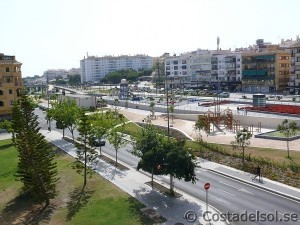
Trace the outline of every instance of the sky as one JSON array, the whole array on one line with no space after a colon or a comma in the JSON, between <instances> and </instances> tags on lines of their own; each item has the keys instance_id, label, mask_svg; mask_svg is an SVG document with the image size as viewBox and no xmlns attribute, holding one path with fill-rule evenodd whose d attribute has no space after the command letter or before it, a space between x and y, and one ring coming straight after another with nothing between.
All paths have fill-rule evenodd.
<instances>
[{"instance_id":1,"label":"sky","mask_svg":"<svg viewBox=\"0 0 300 225\"><path fill-rule=\"evenodd\" d=\"M97 56L114 55L130 55L143 54L155 57L160 56L164 53L176 54L203 49L217 49L217 36L220 36L220 49L244 47L254 44L257 39L261 38L276 45L282 39L296 39L296 35L300 35L300 22L299 18L300 0L294 0L283 1L279 0L0 0L0 10L1 14L0 27L0 52L9 55L15 55L17 60L22 63L22 76L25 77L43 74L47 69L64 69L79 68L81 59L88 54Z\"/></svg>"}]
</instances>

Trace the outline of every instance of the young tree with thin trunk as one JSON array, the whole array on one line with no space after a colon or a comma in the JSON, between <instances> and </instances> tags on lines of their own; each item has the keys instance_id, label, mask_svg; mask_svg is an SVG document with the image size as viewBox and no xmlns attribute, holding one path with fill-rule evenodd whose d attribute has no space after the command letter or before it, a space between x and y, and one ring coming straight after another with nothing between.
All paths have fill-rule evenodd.
<instances>
[{"instance_id":1,"label":"young tree with thin trunk","mask_svg":"<svg viewBox=\"0 0 300 225\"><path fill-rule=\"evenodd\" d=\"M113 128L110 132L108 138L109 142L114 146L116 156L115 161L115 166L117 166L118 162L117 163L118 157L118 153L119 149L127 144L127 142L124 138L124 137L123 133L119 132L118 131L116 128Z\"/></svg>"},{"instance_id":2,"label":"young tree with thin trunk","mask_svg":"<svg viewBox=\"0 0 300 225\"><path fill-rule=\"evenodd\" d=\"M92 139L96 139L94 138L101 140L106 137L108 136L109 130L118 124L119 120L115 118L116 116L116 112L110 110L104 113L102 112L97 112L93 114L90 116L91 126L91 135ZM100 158L102 154L101 149L101 143L99 146ZM93 145L93 142L90 143Z\"/></svg>"},{"instance_id":3,"label":"young tree with thin trunk","mask_svg":"<svg viewBox=\"0 0 300 225\"><path fill-rule=\"evenodd\" d=\"M250 140L252 136L251 132L244 128L242 131L238 131L235 137L235 141L232 141L231 143L234 149L240 150L242 151L242 155L243 165L245 164L245 151L246 147L250 145L251 144Z\"/></svg>"},{"instance_id":4,"label":"young tree with thin trunk","mask_svg":"<svg viewBox=\"0 0 300 225\"><path fill-rule=\"evenodd\" d=\"M171 106L170 104L169 108L171 115L171 124L173 124L174 120L173 122L174 118L174 104L172 100Z\"/></svg>"},{"instance_id":5,"label":"young tree with thin trunk","mask_svg":"<svg viewBox=\"0 0 300 225\"><path fill-rule=\"evenodd\" d=\"M297 125L295 121L290 121L290 122L286 119L282 121L282 123L277 126L277 130L281 133L283 134L286 139L287 145L288 158L290 158L289 149L289 142L291 137L295 136L296 132L297 128L298 129Z\"/></svg>"},{"instance_id":6,"label":"young tree with thin trunk","mask_svg":"<svg viewBox=\"0 0 300 225\"><path fill-rule=\"evenodd\" d=\"M92 167L92 168L96 166L98 162L97 159L98 159L98 155L95 149L87 147L89 143L90 145L91 126L91 122L83 109L82 109L80 113L80 116L78 122L77 121L78 126L78 130L81 137L81 140L82 144L77 144L77 161L75 162L75 166L74 166L77 172L80 173L83 171L84 181L83 185L83 189L84 189L87 183L87 177L88 171L89 173L88 167Z\"/></svg>"},{"instance_id":7,"label":"young tree with thin trunk","mask_svg":"<svg viewBox=\"0 0 300 225\"><path fill-rule=\"evenodd\" d=\"M39 203L46 203L45 208L50 204L50 199L54 198L57 195L56 184L58 180L57 175L56 163L54 161L55 154L50 144L46 141L44 136L39 131L40 129L38 121L38 116L34 114L34 109L35 107L32 101L24 94L19 101L14 103L12 111L12 128L15 134L14 144L18 150L19 156L18 169L17 167L16 177L23 183L22 192L26 193Z\"/></svg>"},{"instance_id":8,"label":"young tree with thin trunk","mask_svg":"<svg viewBox=\"0 0 300 225\"><path fill-rule=\"evenodd\" d=\"M194 129L199 131L199 134L197 138L197 141L199 145L199 153L200 155L203 141L202 137L201 132L203 130L205 130L205 132L207 132L206 130L207 124L207 120L205 116L199 116L197 121L196 122L194 126Z\"/></svg>"},{"instance_id":9,"label":"young tree with thin trunk","mask_svg":"<svg viewBox=\"0 0 300 225\"><path fill-rule=\"evenodd\" d=\"M154 119L155 113L155 109L154 111L155 103L154 101L151 101L149 106L150 106L151 111L150 109L150 111L152 119L153 117Z\"/></svg>"}]
</instances>

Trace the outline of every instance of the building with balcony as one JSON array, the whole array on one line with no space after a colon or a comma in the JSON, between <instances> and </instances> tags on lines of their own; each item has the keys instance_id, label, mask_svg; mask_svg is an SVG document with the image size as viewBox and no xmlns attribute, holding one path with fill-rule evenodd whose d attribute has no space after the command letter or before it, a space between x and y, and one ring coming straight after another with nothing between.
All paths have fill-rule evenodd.
<instances>
[{"instance_id":1,"label":"building with balcony","mask_svg":"<svg viewBox=\"0 0 300 225\"><path fill-rule=\"evenodd\" d=\"M20 98L21 90L23 89L23 85L21 71L21 66L22 64L15 59L15 56L5 55L1 53L0 54L0 119L2 120L10 117L12 109L13 103L15 101Z\"/></svg>"},{"instance_id":2,"label":"building with balcony","mask_svg":"<svg viewBox=\"0 0 300 225\"><path fill-rule=\"evenodd\" d=\"M213 87L213 89L223 90L227 90L231 91L240 90L241 86L241 79L242 77L241 72L242 68L241 55L242 54L233 52L229 54L220 54L216 53L212 55L212 63L211 80Z\"/></svg>"},{"instance_id":3,"label":"building with balcony","mask_svg":"<svg viewBox=\"0 0 300 225\"><path fill-rule=\"evenodd\" d=\"M216 90L218 89L227 90L227 89L233 91L240 88L241 80L241 53L237 53L226 50L198 50L196 51L182 54L179 56L173 56L165 58L165 69L168 80L169 88L196 88L196 89L209 87Z\"/></svg>"},{"instance_id":4,"label":"building with balcony","mask_svg":"<svg viewBox=\"0 0 300 225\"><path fill-rule=\"evenodd\" d=\"M289 80L290 74L289 70L290 65L289 63L290 57L290 53L287 51L264 51L260 52L242 52L242 92L261 93L272 93L281 92L285 90L287 86Z\"/></svg>"},{"instance_id":5,"label":"building with balcony","mask_svg":"<svg viewBox=\"0 0 300 225\"><path fill-rule=\"evenodd\" d=\"M289 47L290 49L290 78L288 88L291 94L299 94L300 92L300 39L298 42L294 44Z\"/></svg>"},{"instance_id":6,"label":"building with balcony","mask_svg":"<svg viewBox=\"0 0 300 225\"><path fill-rule=\"evenodd\" d=\"M125 55L121 56L116 56L118 57L110 56L101 57L89 56L85 57L80 61L81 75L81 83L92 82L98 82L108 74L108 73L124 69L132 69L137 71L143 69L151 69L153 65L154 60L151 56L142 55L130 56Z\"/></svg>"},{"instance_id":7,"label":"building with balcony","mask_svg":"<svg viewBox=\"0 0 300 225\"><path fill-rule=\"evenodd\" d=\"M191 83L190 68L190 61L189 59L190 55L184 54L183 55L177 56L166 57L165 60L165 73L167 77L167 84L169 88L173 88L174 89L178 88L181 89L185 87L190 87Z\"/></svg>"}]
</instances>

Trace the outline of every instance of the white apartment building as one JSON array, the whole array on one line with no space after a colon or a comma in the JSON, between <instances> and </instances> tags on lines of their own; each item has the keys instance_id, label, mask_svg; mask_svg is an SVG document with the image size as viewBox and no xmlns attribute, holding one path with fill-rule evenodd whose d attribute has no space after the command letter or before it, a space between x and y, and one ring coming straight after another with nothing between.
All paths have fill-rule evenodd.
<instances>
[{"instance_id":1,"label":"white apartment building","mask_svg":"<svg viewBox=\"0 0 300 225\"><path fill-rule=\"evenodd\" d=\"M131 56L124 55L116 57L112 56L99 57L91 56L85 57L80 61L81 75L81 83L88 82L92 82L99 81L107 75L108 73L124 69L132 69L137 71L141 69L151 69L153 65L154 58L145 55L141 55Z\"/></svg>"},{"instance_id":2,"label":"white apartment building","mask_svg":"<svg viewBox=\"0 0 300 225\"><path fill-rule=\"evenodd\" d=\"M182 56L177 56L167 57L165 60L165 71L168 81L168 87L171 88L182 88L188 86L190 86L191 81L190 70L190 66L189 55L180 55Z\"/></svg>"},{"instance_id":3,"label":"white apartment building","mask_svg":"<svg viewBox=\"0 0 300 225\"><path fill-rule=\"evenodd\" d=\"M227 88L234 89L236 88L230 88L231 84L237 86L241 81L242 75L241 68L242 70L241 53L237 53L226 50L218 50L214 51L204 50L198 50L193 52L181 54L180 56L172 56L165 59L165 68L166 74L168 78L168 85L170 88L199 87L209 85L216 90L220 84L223 89Z\"/></svg>"}]
</instances>

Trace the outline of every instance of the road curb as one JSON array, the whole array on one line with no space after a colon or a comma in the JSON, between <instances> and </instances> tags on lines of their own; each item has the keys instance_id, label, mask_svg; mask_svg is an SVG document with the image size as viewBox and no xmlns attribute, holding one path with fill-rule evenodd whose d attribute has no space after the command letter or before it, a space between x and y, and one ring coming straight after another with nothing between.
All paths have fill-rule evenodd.
<instances>
[{"instance_id":1,"label":"road curb","mask_svg":"<svg viewBox=\"0 0 300 225\"><path fill-rule=\"evenodd\" d=\"M279 195L292 200L296 201L300 203L300 198L295 197L281 192L276 190L264 187L250 182L243 179L238 178L216 170L211 169L207 169L208 171L216 173L227 177L238 181L249 185L266 191Z\"/></svg>"}]
</instances>

